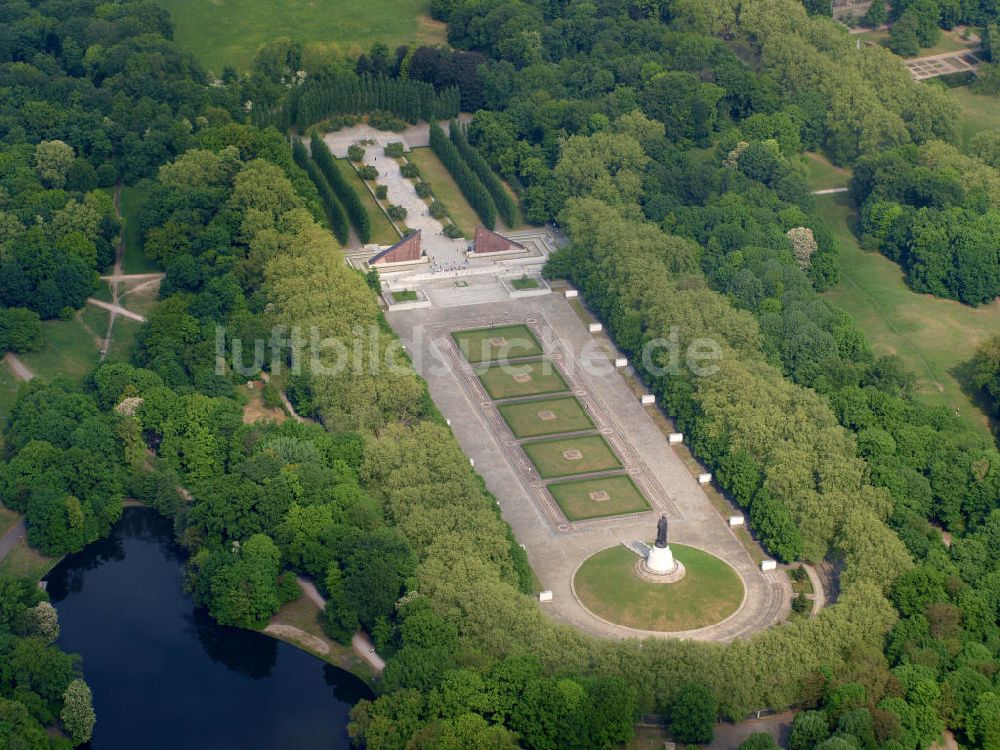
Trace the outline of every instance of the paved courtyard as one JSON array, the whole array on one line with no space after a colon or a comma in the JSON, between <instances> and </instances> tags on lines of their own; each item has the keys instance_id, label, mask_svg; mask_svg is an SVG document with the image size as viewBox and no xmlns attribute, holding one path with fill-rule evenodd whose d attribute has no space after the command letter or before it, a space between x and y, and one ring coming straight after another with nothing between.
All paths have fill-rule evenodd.
<instances>
[{"instance_id":1,"label":"paved courtyard","mask_svg":"<svg viewBox=\"0 0 1000 750\"><path fill-rule=\"evenodd\" d=\"M602 637L660 636L726 641L746 636L783 620L790 610L791 587L784 571L761 572L706 496L695 478L671 448L645 408L641 406L618 371L564 298L556 293L518 299L498 295L496 282L491 276L471 277L468 286L460 290L440 279L423 283L425 294L439 300L426 308L390 311L387 318L406 346L419 372L427 379L434 400L499 503L544 588L553 592L553 601L541 605L555 619ZM555 358L573 393L583 402L601 434L612 445L633 480L654 507L648 512L569 523L546 490L542 481L450 336L451 331L519 323L529 326L549 356ZM586 610L575 598L572 584L575 571L592 554L620 543L653 538L659 513L669 515L672 541L704 549L728 562L742 578L746 593L741 609L724 621L698 630L666 634L635 630L604 621ZM441 304L458 291L460 304Z\"/></svg>"}]
</instances>

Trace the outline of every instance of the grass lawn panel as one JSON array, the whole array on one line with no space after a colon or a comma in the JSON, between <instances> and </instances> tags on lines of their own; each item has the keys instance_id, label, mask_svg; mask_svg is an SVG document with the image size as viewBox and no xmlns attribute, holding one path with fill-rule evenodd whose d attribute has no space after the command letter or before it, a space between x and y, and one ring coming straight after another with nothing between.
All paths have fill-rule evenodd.
<instances>
[{"instance_id":1,"label":"grass lawn panel","mask_svg":"<svg viewBox=\"0 0 1000 750\"><path fill-rule=\"evenodd\" d=\"M918 399L931 406L945 406L985 437L990 438L988 411L966 394L971 393L967 363L973 356L979 345L1000 329L1000 300L975 308L957 302L914 292L906 285L903 272L898 265L879 253L862 251L855 234L856 214L846 194L815 196L816 209L833 233L840 251L841 281L823 295L830 302L848 313L865 333L877 356L895 354L916 377L914 392Z\"/></svg>"},{"instance_id":2,"label":"grass lawn panel","mask_svg":"<svg viewBox=\"0 0 1000 750\"><path fill-rule=\"evenodd\" d=\"M480 379L490 396L497 400L563 392L568 390L568 386L556 367L549 360L539 360L531 362L492 366L484 370L477 370ZM530 380L519 380L527 375Z\"/></svg>"},{"instance_id":3,"label":"grass lawn panel","mask_svg":"<svg viewBox=\"0 0 1000 750\"><path fill-rule=\"evenodd\" d=\"M697 629L722 621L739 609L744 595L743 583L736 572L722 560L706 552L680 544L670 544L673 555L686 567L686 574L680 581L668 584L652 583L641 580L633 571L638 558L635 553L621 545L599 552L587 559L576 573L574 583L576 595L587 609L608 621L636 629L669 632Z\"/></svg>"},{"instance_id":4,"label":"grass lawn panel","mask_svg":"<svg viewBox=\"0 0 1000 750\"><path fill-rule=\"evenodd\" d=\"M520 438L534 437L593 429L594 424L576 397L569 396L559 398L517 403L499 404L500 412L515 435Z\"/></svg>"},{"instance_id":5,"label":"grass lawn panel","mask_svg":"<svg viewBox=\"0 0 1000 750\"><path fill-rule=\"evenodd\" d=\"M543 478L547 479L622 468L621 464L603 437L595 435L586 437L563 438L524 443L522 447ZM574 460L563 454L570 451L578 451L583 457Z\"/></svg>"},{"instance_id":6,"label":"grass lawn panel","mask_svg":"<svg viewBox=\"0 0 1000 750\"><path fill-rule=\"evenodd\" d=\"M494 362L509 359L523 358L541 355L543 350L536 338L525 325L518 324L491 328L460 331L453 332L452 336L462 353L470 363Z\"/></svg>"},{"instance_id":7,"label":"grass lawn panel","mask_svg":"<svg viewBox=\"0 0 1000 750\"><path fill-rule=\"evenodd\" d=\"M465 198L451 174L429 147L413 148L406 157L419 168L422 179L430 184L435 198L444 205L450 218L461 230L464 237L471 240L474 235L475 227L481 223L478 215Z\"/></svg>"},{"instance_id":8,"label":"grass lawn panel","mask_svg":"<svg viewBox=\"0 0 1000 750\"><path fill-rule=\"evenodd\" d=\"M371 227L371 242L386 246L391 246L399 241L400 237L366 186L364 182L347 159L335 159L335 164L347 181L355 190L368 213Z\"/></svg>"},{"instance_id":9,"label":"grass lawn panel","mask_svg":"<svg viewBox=\"0 0 1000 750\"><path fill-rule=\"evenodd\" d=\"M390 51L405 43L411 46L443 44L446 40L446 25L428 18L430 0L341 0L335 3L324 3L311 0L211 0L163 0L162 5L170 14L176 42L183 49L192 53L217 77L228 64L241 71L247 71L258 48L280 37L287 37L303 45L303 64L306 69L315 69L368 50L375 41L384 42Z\"/></svg>"},{"instance_id":10,"label":"grass lawn panel","mask_svg":"<svg viewBox=\"0 0 1000 750\"><path fill-rule=\"evenodd\" d=\"M120 209L124 223L123 229L125 246L122 267L123 274L133 274L154 273L162 270L157 263L146 258L144 251L139 217L152 191L152 188L123 186L121 192Z\"/></svg>"},{"instance_id":11,"label":"grass lawn panel","mask_svg":"<svg viewBox=\"0 0 1000 750\"><path fill-rule=\"evenodd\" d=\"M549 483L548 488L568 520L575 521L647 511L651 506L628 476L612 476L595 479ZM600 500L594 498L593 493L606 493L608 499Z\"/></svg>"},{"instance_id":12,"label":"grass lawn panel","mask_svg":"<svg viewBox=\"0 0 1000 750\"><path fill-rule=\"evenodd\" d=\"M404 290L400 291L396 291L392 292L392 297L395 302L417 301L417 293L413 290Z\"/></svg>"},{"instance_id":13,"label":"grass lawn panel","mask_svg":"<svg viewBox=\"0 0 1000 750\"><path fill-rule=\"evenodd\" d=\"M538 281L536 279L529 277L514 278L511 283L514 289L519 290L539 289Z\"/></svg>"}]
</instances>

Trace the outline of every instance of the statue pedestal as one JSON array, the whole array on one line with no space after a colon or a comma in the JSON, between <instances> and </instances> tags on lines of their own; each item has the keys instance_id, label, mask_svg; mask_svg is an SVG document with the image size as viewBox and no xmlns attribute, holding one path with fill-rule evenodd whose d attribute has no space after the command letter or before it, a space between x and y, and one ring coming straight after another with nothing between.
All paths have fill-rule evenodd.
<instances>
[{"instance_id":1,"label":"statue pedestal","mask_svg":"<svg viewBox=\"0 0 1000 750\"><path fill-rule=\"evenodd\" d=\"M672 552L669 545L663 547L651 546L646 558L639 561L635 567L636 574L645 581L656 583L673 583L684 577L686 571L682 563L674 559Z\"/></svg>"}]
</instances>

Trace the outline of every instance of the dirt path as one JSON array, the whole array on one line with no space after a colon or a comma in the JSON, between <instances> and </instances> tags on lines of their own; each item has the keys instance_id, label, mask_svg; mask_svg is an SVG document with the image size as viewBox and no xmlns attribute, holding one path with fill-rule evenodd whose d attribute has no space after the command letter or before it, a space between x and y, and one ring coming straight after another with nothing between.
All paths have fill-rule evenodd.
<instances>
[{"instance_id":1,"label":"dirt path","mask_svg":"<svg viewBox=\"0 0 1000 750\"><path fill-rule=\"evenodd\" d=\"M849 188L845 187L836 187L830 188L815 190L810 194L817 195L827 195L831 194L844 193L848 192Z\"/></svg>"},{"instance_id":2,"label":"dirt path","mask_svg":"<svg viewBox=\"0 0 1000 750\"><path fill-rule=\"evenodd\" d=\"M116 303L110 303L92 298L88 298L87 302L95 306L108 310L112 313L109 324L108 335L108 341L110 338L110 332L115 316L119 315L129 318L138 322L145 322L145 317L139 314L129 310ZM102 352L102 358L106 351ZM107 345L107 339L105 345L105 350Z\"/></svg>"},{"instance_id":3,"label":"dirt path","mask_svg":"<svg viewBox=\"0 0 1000 750\"><path fill-rule=\"evenodd\" d=\"M121 192L121 183L119 180L115 186L115 190L113 198L113 204L117 218L122 222L116 249L116 254L111 279L109 283L112 299L111 305L107 306L110 311L107 328L104 339L100 346L100 359L102 363L106 357L110 347L113 329L117 314L119 287L120 283L116 278L122 274L122 268L124 252L124 227L123 218L120 210ZM93 304L96 300L88 299ZM106 305L96 305L101 308Z\"/></svg>"},{"instance_id":4,"label":"dirt path","mask_svg":"<svg viewBox=\"0 0 1000 750\"><path fill-rule=\"evenodd\" d=\"M26 537L27 530L24 518L22 516L0 539L0 560L1 562L19 542Z\"/></svg>"},{"instance_id":5,"label":"dirt path","mask_svg":"<svg viewBox=\"0 0 1000 750\"><path fill-rule=\"evenodd\" d=\"M356 654L372 666L377 675L381 675L385 667L385 662L375 651L374 647L366 634L360 631L352 637L352 645ZM326 601L312 582L302 577L298 577L297 580L300 587L307 597L321 610L325 609ZM303 633L306 638L318 639Z\"/></svg>"},{"instance_id":6,"label":"dirt path","mask_svg":"<svg viewBox=\"0 0 1000 750\"><path fill-rule=\"evenodd\" d=\"M324 656L329 655L330 649L328 645L322 640L294 626L283 624L270 624L264 630L264 632L274 635L282 639L295 641L308 649Z\"/></svg>"},{"instance_id":7,"label":"dirt path","mask_svg":"<svg viewBox=\"0 0 1000 750\"><path fill-rule=\"evenodd\" d=\"M35 377L33 372L12 352L7 352L4 356L4 360L17 379L26 382L31 380Z\"/></svg>"}]
</instances>

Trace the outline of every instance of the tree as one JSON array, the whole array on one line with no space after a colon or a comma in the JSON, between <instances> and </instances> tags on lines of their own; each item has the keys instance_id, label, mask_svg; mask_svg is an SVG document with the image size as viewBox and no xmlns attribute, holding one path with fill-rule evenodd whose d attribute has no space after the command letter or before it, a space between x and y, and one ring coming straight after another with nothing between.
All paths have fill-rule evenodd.
<instances>
[{"instance_id":1,"label":"tree","mask_svg":"<svg viewBox=\"0 0 1000 750\"><path fill-rule=\"evenodd\" d=\"M913 12L907 11L890 27L888 46L894 53L903 57L913 57L919 52L920 42L917 32L920 25L918 18Z\"/></svg>"},{"instance_id":2,"label":"tree","mask_svg":"<svg viewBox=\"0 0 1000 750\"><path fill-rule=\"evenodd\" d=\"M64 727L75 745L83 744L91 739L96 718L92 702L92 694L88 684L81 679L74 679L67 687L63 697L63 706L60 717Z\"/></svg>"},{"instance_id":3,"label":"tree","mask_svg":"<svg viewBox=\"0 0 1000 750\"><path fill-rule=\"evenodd\" d=\"M739 750L778 750L778 746L771 735L763 732L758 732L752 734L739 745Z\"/></svg>"},{"instance_id":4,"label":"tree","mask_svg":"<svg viewBox=\"0 0 1000 750\"><path fill-rule=\"evenodd\" d=\"M48 188L62 188L65 184L67 174L75 159L75 152L71 146L60 140L40 141L35 148L35 167L40 179Z\"/></svg>"},{"instance_id":5,"label":"tree","mask_svg":"<svg viewBox=\"0 0 1000 750\"><path fill-rule=\"evenodd\" d=\"M789 750L811 750L828 737L830 733L829 727L825 713L818 711L804 711L795 716L789 733L788 742Z\"/></svg>"},{"instance_id":6,"label":"tree","mask_svg":"<svg viewBox=\"0 0 1000 750\"><path fill-rule=\"evenodd\" d=\"M710 690L701 683L687 682L681 686L669 711L670 733L676 740L688 744L703 744L711 742L714 736L714 726L717 716L717 706L716 701Z\"/></svg>"}]
</instances>

